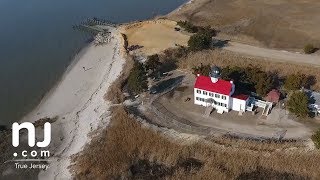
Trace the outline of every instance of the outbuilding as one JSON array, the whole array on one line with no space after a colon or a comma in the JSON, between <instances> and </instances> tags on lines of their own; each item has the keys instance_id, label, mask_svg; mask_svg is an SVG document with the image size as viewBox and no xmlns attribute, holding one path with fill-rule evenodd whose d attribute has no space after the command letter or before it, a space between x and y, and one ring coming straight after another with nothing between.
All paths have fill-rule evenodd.
<instances>
[{"instance_id":1,"label":"outbuilding","mask_svg":"<svg viewBox=\"0 0 320 180\"><path fill-rule=\"evenodd\" d=\"M274 89L270 91L265 98L266 101L270 102L275 103L275 104L279 102L281 94L278 90Z\"/></svg>"}]
</instances>

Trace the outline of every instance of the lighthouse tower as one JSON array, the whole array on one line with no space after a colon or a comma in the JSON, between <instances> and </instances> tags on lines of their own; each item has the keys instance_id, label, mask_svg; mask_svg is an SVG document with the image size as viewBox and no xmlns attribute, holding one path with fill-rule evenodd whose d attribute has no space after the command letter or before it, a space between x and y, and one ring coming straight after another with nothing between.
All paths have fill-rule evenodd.
<instances>
[{"instance_id":1,"label":"lighthouse tower","mask_svg":"<svg viewBox=\"0 0 320 180\"><path fill-rule=\"evenodd\" d=\"M211 69L211 71L209 75L211 79L212 82L214 83L218 82L218 81L221 76L221 71L219 67L215 66L214 65Z\"/></svg>"}]
</instances>

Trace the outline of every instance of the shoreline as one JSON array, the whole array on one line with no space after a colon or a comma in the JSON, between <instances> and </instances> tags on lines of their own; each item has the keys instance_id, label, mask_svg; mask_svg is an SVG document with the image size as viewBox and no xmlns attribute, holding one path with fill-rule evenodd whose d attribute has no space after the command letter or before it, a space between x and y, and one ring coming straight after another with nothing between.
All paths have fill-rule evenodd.
<instances>
[{"instance_id":1,"label":"shoreline","mask_svg":"<svg viewBox=\"0 0 320 180\"><path fill-rule=\"evenodd\" d=\"M66 68L65 71L54 85L45 94L36 106L23 116L18 122L33 122L46 117L51 118L58 117L57 121L52 124L52 140L49 148L50 152L54 155L49 158L49 168L45 171L41 171L38 176L39 179L71 179L72 175L68 168L71 164L71 157L76 154L82 151L86 144L91 141L91 135L94 131L98 133L104 127L108 126L110 115L109 109L111 104L105 101L103 97L112 83L121 73L125 60L123 52L123 40L121 34L121 26L114 28L111 27L114 38L110 44L101 46L94 47L93 41L84 45L73 58L70 63ZM79 75L79 72L75 72L75 69L82 70L83 62L90 63L92 56L96 53L95 50L103 48L107 51L112 52L106 59L107 63L103 66L104 70L103 69L96 73L95 81L99 80L91 85L81 84L85 86L91 86L81 90L88 93L79 93L86 96L84 97L71 98L71 101L77 101L73 103L62 97L73 93L77 94L76 88L71 88L66 86L66 82L71 82L70 79L77 80L92 81L92 78L84 79L74 75ZM179 10L183 6L191 2L187 1L169 13ZM61 93L62 90L66 92ZM132 22L127 23L131 24Z\"/></svg>"},{"instance_id":2,"label":"shoreline","mask_svg":"<svg viewBox=\"0 0 320 180\"><path fill-rule=\"evenodd\" d=\"M49 158L50 166L46 171L42 171L38 174L39 179L71 179L71 174L68 168L71 164L71 156L83 150L84 146L91 141L91 135L93 131L99 131L100 127L105 127L109 124L110 115L109 111L110 103L105 101L103 97L112 83L122 73L122 67L125 62L124 54L122 53L123 43L122 37L118 28L109 27L113 37L110 43L96 47L93 42L89 43L76 54L69 66L68 66L58 82L50 89L34 109L21 118L19 122L34 122L42 118L48 117L49 118L58 117L57 121L52 123L52 140L48 148L53 155Z\"/></svg>"},{"instance_id":3,"label":"shoreline","mask_svg":"<svg viewBox=\"0 0 320 180\"><path fill-rule=\"evenodd\" d=\"M66 78L69 72L71 71L81 58L86 52L92 44L92 42L88 43L85 43L83 47L81 47L78 51L73 57L69 64L65 69L58 79L52 86L42 97L36 105L21 117L15 122L23 123L21 122L26 122L26 118L27 120L31 115L33 111L35 111L40 108L42 103L48 100L49 98L54 92L58 87L62 81ZM31 122L34 122L40 119L36 119Z\"/></svg>"}]
</instances>

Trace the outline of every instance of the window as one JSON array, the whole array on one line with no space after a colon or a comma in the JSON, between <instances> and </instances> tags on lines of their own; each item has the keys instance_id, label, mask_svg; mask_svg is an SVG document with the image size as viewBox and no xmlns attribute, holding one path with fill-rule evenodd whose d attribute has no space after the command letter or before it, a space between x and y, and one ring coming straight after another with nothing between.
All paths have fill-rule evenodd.
<instances>
[{"instance_id":1,"label":"window","mask_svg":"<svg viewBox=\"0 0 320 180\"><path fill-rule=\"evenodd\" d=\"M224 104L224 107L227 107L227 104Z\"/></svg>"},{"instance_id":2,"label":"window","mask_svg":"<svg viewBox=\"0 0 320 180\"><path fill-rule=\"evenodd\" d=\"M199 101L201 99L199 97L195 97L197 98L195 99Z\"/></svg>"},{"instance_id":3,"label":"window","mask_svg":"<svg viewBox=\"0 0 320 180\"><path fill-rule=\"evenodd\" d=\"M202 92L204 93L202 94L207 95L207 92L205 91Z\"/></svg>"},{"instance_id":4,"label":"window","mask_svg":"<svg viewBox=\"0 0 320 180\"><path fill-rule=\"evenodd\" d=\"M201 90L199 90L195 91L199 94L201 94Z\"/></svg>"},{"instance_id":5,"label":"window","mask_svg":"<svg viewBox=\"0 0 320 180\"><path fill-rule=\"evenodd\" d=\"M204 102L206 100L204 98L200 98L200 101Z\"/></svg>"},{"instance_id":6,"label":"window","mask_svg":"<svg viewBox=\"0 0 320 180\"><path fill-rule=\"evenodd\" d=\"M215 96L216 98L220 98L220 95L219 94L215 94Z\"/></svg>"},{"instance_id":7,"label":"window","mask_svg":"<svg viewBox=\"0 0 320 180\"><path fill-rule=\"evenodd\" d=\"M214 93L209 93L209 96L214 97Z\"/></svg>"},{"instance_id":8,"label":"window","mask_svg":"<svg viewBox=\"0 0 320 180\"><path fill-rule=\"evenodd\" d=\"M223 95L222 98L224 100L226 100L226 96Z\"/></svg>"},{"instance_id":9,"label":"window","mask_svg":"<svg viewBox=\"0 0 320 180\"><path fill-rule=\"evenodd\" d=\"M221 103L220 102L216 103L219 105L217 106L221 106Z\"/></svg>"}]
</instances>

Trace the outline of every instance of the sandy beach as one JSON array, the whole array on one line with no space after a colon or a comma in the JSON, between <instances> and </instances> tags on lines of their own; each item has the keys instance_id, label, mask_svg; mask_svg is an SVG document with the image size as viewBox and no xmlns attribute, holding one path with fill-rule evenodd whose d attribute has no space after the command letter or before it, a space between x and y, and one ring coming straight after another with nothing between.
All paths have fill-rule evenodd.
<instances>
[{"instance_id":1,"label":"sandy beach","mask_svg":"<svg viewBox=\"0 0 320 180\"><path fill-rule=\"evenodd\" d=\"M84 145L90 141L89 134L101 127L107 126L109 121L109 103L105 101L103 97L111 83L121 74L122 68L125 61L121 54L122 42L121 36L116 29L110 29L113 37L110 43L100 46L96 46L92 43L81 51L75 58L73 62L67 70L62 79L44 98L38 106L21 120L23 122L33 122L41 118L48 117L52 118L57 116L58 120L52 124L52 140L49 149L52 156L49 158L50 166L48 170L40 172L39 179L71 179L71 174L68 169L70 162L70 156L79 152L83 149Z\"/></svg>"}]
</instances>

